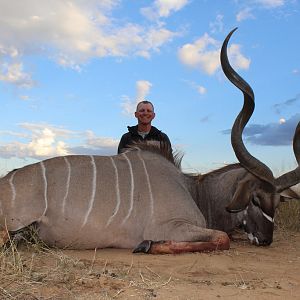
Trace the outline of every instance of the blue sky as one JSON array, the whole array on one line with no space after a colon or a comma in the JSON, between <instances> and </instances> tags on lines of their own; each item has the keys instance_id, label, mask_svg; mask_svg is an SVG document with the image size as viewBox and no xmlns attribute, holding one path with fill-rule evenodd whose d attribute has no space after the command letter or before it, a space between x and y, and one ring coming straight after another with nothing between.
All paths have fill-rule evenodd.
<instances>
[{"instance_id":1,"label":"blue sky","mask_svg":"<svg viewBox=\"0 0 300 300\"><path fill-rule=\"evenodd\" d=\"M137 100L148 99L154 103L157 117L152 124L167 133L175 149L184 152L183 167L187 172L205 172L236 160L230 142L230 129L235 118L242 106L243 96L224 76L220 68L219 53L222 42L231 29L238 27L229 44L229 60L242 77L252 86L256 97L256 108L244 135L246 146L251 153L269 166L276 175L294 168L296 164L291 145L294 128L300 119L300 5L298 0L252 0L248 1L232 0L158 0L154 1L132 0L68 0L9 0L0 2L0 99L1 103L0 150L0 175L12 169L53 156L71 154L115 154L120 136L127 131L126 126L137 124L133 114Z\"/></svg>"}]
</instances>

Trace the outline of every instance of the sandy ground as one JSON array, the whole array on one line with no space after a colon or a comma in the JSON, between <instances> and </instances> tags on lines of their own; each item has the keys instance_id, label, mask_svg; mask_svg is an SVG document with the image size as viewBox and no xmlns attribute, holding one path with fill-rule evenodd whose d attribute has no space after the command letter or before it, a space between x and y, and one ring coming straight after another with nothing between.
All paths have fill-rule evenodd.
<instances>
[{"instance_id":1,"label":"sandy ground","mask_svg":"<svg viewBox=\"0 0 300 300\"><path fill-rule=\"evenodd\" d=\"M0 289L0 299L148 299L300 299L300 233L276 232L273 244L269 247L257 247L250 245L245 239L240 239L231 243L230 251L207 253L193 253L177 255L158 255L132 254L130 250L110 249L105 249L94 251L70 251L52 250L50 254L46 252L38 253L21 249L20 254L22 258L22 275L16 283L16 276L9 279L11 275L1 276Z\"/></svg>"}]
</instances>

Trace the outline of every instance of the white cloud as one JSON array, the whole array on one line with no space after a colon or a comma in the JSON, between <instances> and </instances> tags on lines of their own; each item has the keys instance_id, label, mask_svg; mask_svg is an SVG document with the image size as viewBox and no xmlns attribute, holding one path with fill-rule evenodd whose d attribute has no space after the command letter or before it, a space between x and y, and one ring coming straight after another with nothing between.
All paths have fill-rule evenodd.
<instances>
[{"instance_id":1,"label":"white cloud","mask_svg":"<svg viewBox=\"0 0 300 300\"><path fill-rule=\"evenodd\" d=\"M206 88L202 86L198 86L197 89L198 92L202 95L206 94L207 90Z\"/></svg>"},{"instance_id":2,"label":"white cloud","mask_svg":"<svg viewBox=\"0 0 300 300\"><path fill-rule=\"evenodd\" d=\"M122 113L127 116L132 116L132 115L135 110L136 104L135 106L135 101L130 98L129 96L125 95L123 95L122 98L121 106L122 108Z\"/></svg>"},{"instance_id":3,"label":"white cloud","mask_svg":"<svg viewBox=\"0 0 300 300\"><path fill-rule=\"evenodd\" d=\"M10 46L6 46L6 47L0 44L0 58L3 57L7 56L13 58L17 57L19 55L18 50L14 47Z\"/></svg>"},{"instance_id":4,"label":"white cloud","mask_svg":"<svg viewBox=\"0 0 300 300\"><path fill-rule=\"evenodd\" d=\"M59 155L65 155L69 154L66 148L66 144L62 141L56 141L56 135L54 131L49 128L45 128L42 130L38 133L39 134L33 135L31 142L27 145L27 148L29 156L38 157L47 157Z\"/></svg>"},{"instance_id":5,"label":"white cloud","mask_svg":"<svg viewBox=\"0 0 300 300\"><path fill-rule=\"evenodd\" d=\"M178 34L165 28L163 23L156 23L148 27L144 27L130 22L125 23L123 19L113 17L113 9L121 2L117 0L107 0L103 1L89 0L85 1L79 0L62 1L58 0L45 1L27 0L20 1L0 1L0 17L1 21L0 34L0 52L1 80L21 86L32 86L33 82L22 62L23 56L34 54L43 55L53 59L62 66L80 70L81 65L93 58L108 56L122 56L135 55L150 57L153 51L159 51L162 46ZM186 1L157 1L157 5L163 9L170 2L169 11L179 9Z\"/></svg>"},{"instance_id":6,"label":"white cloud","mask_svg":"<svg viewBox=\"0 0 300 300\"><path fill-rule=\"evenodd\" d=\"M219 63L219 49L216 47L220 44L216 40L212 38L206 33L193 44L186 44L181 47L178 52L179 58L182 63L187 65L191 67L198 68L210 75L214 73L218 67ZM206 48L210 47L210 49Z\"/></svg>"},{"instance_id":7,"label":"white cloud","mask_svg":"<svg viewBox=\"0 0 300 300\"><path fill-rule=\"evenodd\" d=\"M67 146L66 145L62 138L69 136L70 132L65 130L44 124L23 123L19 125L26 133L21 134L19 133L11 133L10 135L14 136L14 141L1 146L0 149L0 153L2 157L13 157L15 156L21 158L31 157L32 158L45 158L55 156L68 154ZM19 135L22 141L16 140Z\"/></svg>"},{"instance_id":8,"label":"white cloud","mask_svg":"<svg viewBox=\"0 0 300 300\"><path fill-rule=\"evenodd\" d=\"M152 84L148 81L144 80L140 80L136 82L136 87L137 93L136 100L139 102L145 100L145 98L149 93L152 86Z\"/></svg>"},{"instance_id":9,"label":"white cloud","mask_svg":"<svg viewBox=\"0 0 300 300\"><path fill-rule=\"evenodd\" d=\"M184 7L188 2L187 0L156 0L154 4L158 7L159 15L164 17L168 17L172 10L173 11L178 11Z\"/></svg>"},{"instance_id":10,"label":"white cloud","mask_svg":"<svg viewBox=\"0 0 300 300\"><path fill-rule=\"evenodd\" d=\"M123 96L122 103L121 103L123 115L124 114L128 116L132 116L134 113L136 109L137 104L141 101L146 100L146 97L150 92L152 85L149 81L144 80L140 80L136 82L136 96L134 100L127 96Z\"/></svg>"},{"instance_id":11,"label":"white cloud","mask_svg":"<svg viewBox=\"0 0 300 300\"><path fill-rule=\"evenodd\" d=\"M220 54L220 47L221 43L211 37L206 33L202 37L197 40L192 44L186 44L181 47L178 52L178 55L181 62L186 65L201 70L209 75L214 74L220 66L219 56ZM237 69L248 69L250 64L250 60L243 56L240 51L240 46L236 44L232 44L228 49L228 53L230 61L233 67Z\"/></svg>"},{"instance_id":12,"label":"white cloud","mask_svg":"<svg viewBox=\"0 0 300 300\"><path fill-rule=\"evenodd\" d=\"M89 130L87 131L86 132L86 143L89 147L96 148L117 148L119 141L113 138L109 137L97 137L94 133L93 131Z\"/></svg>"},{"instance_id":13,"label":"white cloud","mask_svg":"<svg viewBox=\"0 0 300 300\"><path fill-rule=\"evenodd\" d=\"M200 95L203 95L207 93L207 89L203 86L198 84L193 81L189 80L182 80L186 83L191 87L197 91Z\"/></svg>"},{"instance_id":14,"label":"white cloud","mask_svg":"<svg viewBox=\"0 0 300 300\"><path fill-rule=\"evenodd\" d=\"M2 62L2 64L0 61L0 80L6 82L11 83L19 87L26 88L30 88L34 85L34 81L32 80L31 75L23 71L23 64L17 62L9 64L9 63Z\"/></svg>"},{"instance_id":15,"label":"white cloud","mask_svg":"<svg viewBox=\"0 0 300 300\"><path fill-rule=\"evenodd\" d=\"M20 95L19 98L24 101L27 101L31 98L27 95Z\"/></svg>"},{"instance_id":16,"label":"white cloud","mask_svg":"<svg viewBox=\"0 0 300 300\"><path fill-rule=\"evenodd\" d=\"M248 7L244 9L239 12L236 16L236 20L239 22L249 19L255 19L255 17L252 13L252 9Z\"/></svg>"},{"instance_id":17,"label":"white cloud","mask_svg":"<svg viewBox=\"0 0 300 300\"><path fill-rule=\"evenodd\" d=\"M271 10L280 8L284 6L287 2L286 0L253 0L251 1L245 1L246 6L245 6L238 12L236 16L236 20L239 22L249 19L256 19L255 14L255 13L258 9L262 9Z\"/></svg>"},{"instance_id":18,"label":"white cloud","mask_svg":"<svg viewBox=\"0 0 300 300\"><path fill-rule=\"evenodd\" d=\"M267 8L274 8L282 6L285 4L285 0L258 0L254 1L258 4L259 4Z\"/></svg>"},{"instance_id":19,"label":"white cloud","mask_svg":"<svg viewBox=\"0 0 300 300\"><path fill-rule=\"evenodd\" d=\"M174 33L164 28L160 28L156 29L153 28L148 31L146 37L146 43L148 44L148 48L152 49L157 50L167 41L170 41L173 37L179 35L176 33Z\"/></svg>"},{"instance_id":20,"label":"white cloud","mask_svg":"<svg viewBox=\"0 0 300 300\"><path fill-rule=\"evenodd\" d=\"M12 137L14 141L0 145L0 157L5 158L15 157L22 158L26 158L43 159L56 156L75 154L88 154L92 153L97 154L106 149L106 153L115 153L118 144L118 140L107 137L97 137L91 130L83 133L67 130L53 125L45 124L21 123L23 124L19 124L22 132L1 132L2 135L6 135ZM72 140L76 139L77 143L75 146Z\"/></svg>"},{"instance_id":21,"label":"white cloud","mask_svg":"<svg viewBox=\"0 0 300 300\"><path fill-rule=\"evenodd\" d=\"M17 48L13 46L5 46L1 44L1 38L0 40L0 80L3 81L14 84L20 87L31 88L34 84L33 80L31 79L31 75L23 71L23 65L20 61L20 56L19 52Z\"/></svg>"},{"instance_id":22,"label":"white cloud","mask_svg":"<svg viewBox=\"0 0 300 300\"><path fill-rule=\"evenodd\" d=\"M218 14L215 21L214 22L210 22L209 26L212 33L221 32L222 32L224 27L223 20L224 16L220 14Z\"/></svg>"},{"instance_id":23,"label":"white cloud","mask_svg":"<svg viewBox=\"0 0 300 300\"><path fill-rule=\"evenodd\" d=\"M283 124L286 123L286 119L284 118L280 118L279 120L279 124Z\"/></svg>"},{"instance_id":24,"label":"white cloud","mask_svg":"<svg viewBox=\"0 0 300 300\"><path fill-rule=\"evenodd\" d=\"M146 31L142 28L138 26L132 26L131 30L122 32L121 31L120 36L118 39L119 43L123 38L124 40L122 50L126 49L129 45L133 50L133 54L147 58L150 58L151 54L151 51L159 52L161 46L167 42L171 41L175 37L180 34L173 32L161 27L150 28ZM121 53L120 51L119 55L125 55L126 53ZM127 44L129 40L132 40L132 43ZM127 52L130 50L127 48Z\"/></svg>"},{"instance_id":25,"label":"white cloud","mask_svg":"<svg viewBox=\"0 0 300 300\"><path fill-rule=\"evenodd\" d=\"M178 11L183 8L187 3L188 5L188 0L156 0L151 7L145 7L141 9L141 13L145 16L150 19L154 19L162 17L168 17L174 10L174 12Z\"/></svg>"},{"instance_id":26,"label":"white cloud","mask_svg":"<svg viewBox=\"0 0 300 300\"><path fill-rule=\"evenodd\" d=\"M232 44L228 49L228 54L231 65L236 69L249 69L250 64L251 60L247 58L241 54L241 46L237 44Z\"/></svg>"}]
</instances>

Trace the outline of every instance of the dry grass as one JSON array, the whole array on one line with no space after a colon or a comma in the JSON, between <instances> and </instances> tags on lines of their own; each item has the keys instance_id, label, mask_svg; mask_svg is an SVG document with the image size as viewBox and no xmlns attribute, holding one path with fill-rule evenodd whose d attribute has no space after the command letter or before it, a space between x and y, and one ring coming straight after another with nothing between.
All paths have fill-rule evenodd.
<instances>
[{"instance_id":1,"label":"dry grass","mask_svg":"<svg viewBox=\"0 0 300 300\"><path fill-rule=\"evenodd\" d=\"M116 299L125 294L132 295L138 295L143 299L149 299L155 296L155 290L165 286L171 281L171 277L167 278L156 273L147 267L142 269L138 266L123 264L119 266L114 264L110 264L107 260L96 260L96 249L89 259L75 259L67 255L68 251L63 251L59 249L50 249L41 242L37 240L33 230L31 240L21 241L17 237L18 245L11 237L7 246L0 249L0 299L14 299L18 300L45 299L53 299L57 300L62 299Z\"/></svg>"},{"instance_id":2,"label":"dry grass","mask_svg":"<svg viewBox=\"0 0 300 300\"><path fill-rule=\"evenodd\" d=\"M290 200L279 204L280 205L278 209L277 208L275 220L276 228L283 230L300 231L300 201L298 200Z\"/></svg>"},{"instance_id":3,"label":"dry grass","mask_svg":"<svg viewBox=\"0 0 300 300\"><path fill-rule=\"evenodd\" d=\"M33 226L23 236L17 235L11 237L7 246L0 248L0 299L30 300L35 299L108 299L128 299L135 295L136 299L154 299L160 289L167 288L174 281L171 277L156 273L150 266L142 266L132 264L113 264L106 260L96 259L96 252L89 251L90 259L75 259L66 254L71 252L48 248L37 237ZM276 229L288 231L300 231L300 201L290 201L285 203L281 203L276 215Z\"/></svg>"}]
</instances>

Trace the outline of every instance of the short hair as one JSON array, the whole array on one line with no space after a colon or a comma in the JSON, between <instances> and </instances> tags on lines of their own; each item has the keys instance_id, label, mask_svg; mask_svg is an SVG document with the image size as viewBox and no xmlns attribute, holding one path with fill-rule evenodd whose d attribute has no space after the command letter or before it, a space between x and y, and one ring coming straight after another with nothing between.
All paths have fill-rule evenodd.
<instances>
[{"instance_id":1,"label":"short hair","mask_svg":"<svg viewBox=\"0 0 300 300\"><path fill-rule=\"evenodd\" d=\"M144 104L150 104L152 107L154 113L154 107L153 103L147 100L142 100L144 101L141 101L137 104L136 109L136 113L138 110L139 105Z\"/></svg>"}]
</instances>

